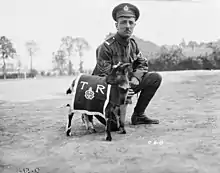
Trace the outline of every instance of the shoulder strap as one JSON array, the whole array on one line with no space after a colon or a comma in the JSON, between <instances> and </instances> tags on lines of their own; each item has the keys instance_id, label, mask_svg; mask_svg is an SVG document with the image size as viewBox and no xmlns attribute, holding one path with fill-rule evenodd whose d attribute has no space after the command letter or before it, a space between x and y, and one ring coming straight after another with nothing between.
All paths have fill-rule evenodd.
<instances>
[{"instance_id":1,"label":"shoulder strap","mask_svg":"<svg viewBox=\"0 0 220 173\"><path fill-rule=\"evenodd\" d=\"M112 44L114 41L115 43L115 38L116 37L112 36L111 37L105 40L105 42L108 46Z\"/></svg>"}]
</instances>

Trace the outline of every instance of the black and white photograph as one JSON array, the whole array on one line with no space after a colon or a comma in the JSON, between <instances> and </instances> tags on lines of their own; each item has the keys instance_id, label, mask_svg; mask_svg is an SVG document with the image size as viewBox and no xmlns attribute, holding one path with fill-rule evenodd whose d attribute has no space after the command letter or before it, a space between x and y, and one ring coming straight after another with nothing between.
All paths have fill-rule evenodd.
<instances>
[{"instance_id":1,"label":"black and white photograph","mask_svg":"<svg viewBox=\"0 0 220 173\"><path fill-rule=\"evenodd\" d=\"M220 0L43 0L0 0L0 173L220 173Z\"/></svg>"}]
</instances>

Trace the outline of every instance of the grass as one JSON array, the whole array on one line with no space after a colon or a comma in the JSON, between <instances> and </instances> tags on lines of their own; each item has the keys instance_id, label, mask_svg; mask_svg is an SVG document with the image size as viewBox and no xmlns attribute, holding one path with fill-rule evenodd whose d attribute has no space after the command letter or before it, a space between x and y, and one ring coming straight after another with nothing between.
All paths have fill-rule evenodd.
<instances>
[{"instance_id":1,"label":"grass","mask_svg":"<svg viewBox=\"0 0 220 173\"><path fill-rule=\"evenodd\" d=\"M67 109L59 107L71 100L71 96L66 96L65 91L70 82L71 78L67 77L57 78L45 78L11 81L4 81L0 82L0 172L5 173L15 173L18 169L27 168L31 169L40 168L40 173L82 173L86 172L95 173L101 172L154 173L220 173L220 120L219 116L220 110L219 102L220 96L220 75L219 71L188 71L184 72L167 72L161 73L163 77L163 81L161 86L147 109L148 116L161 120L159 125L144 125L134 126L130 125L130 118L137 99L133 98L134 104L129 106L126 119L126 125L127 135L120 135L112 132L113 142L108 142L104 141L104 127L97 121L95 121L98 134L87 134L79 115L74 116L72 130L73 136L69 137L65 137L65 129L67 117Z\"/></svg>"}]
</instances>

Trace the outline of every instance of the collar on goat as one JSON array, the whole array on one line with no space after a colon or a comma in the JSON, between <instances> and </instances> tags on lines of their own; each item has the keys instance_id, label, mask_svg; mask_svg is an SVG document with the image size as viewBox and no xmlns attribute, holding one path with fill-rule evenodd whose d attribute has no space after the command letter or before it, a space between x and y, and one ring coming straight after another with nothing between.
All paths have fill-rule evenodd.
<instances>
[{"instance_id":1,"label":"collar on goat","mask_svg":"<svg viewBox=\"0 0 220 173\"><path fill-rule=\"evenodd\" d=\"M118 62L117 64L112 66L113 69L117 69L118 67L125 68L131 65L130 63L126 63Z\"/></svg>"},{"instance_id":2,"label":"collar on goat","mask_svg":"<svg viewBox=\"0 0 220 173\"><path fill-rule=\"evenodd\" d=\"M114 65L113 64L113 69L115 69L119 67L121 64L122 66L122 62L118 62L118 64Z\"/></svg>"}]
</instances>

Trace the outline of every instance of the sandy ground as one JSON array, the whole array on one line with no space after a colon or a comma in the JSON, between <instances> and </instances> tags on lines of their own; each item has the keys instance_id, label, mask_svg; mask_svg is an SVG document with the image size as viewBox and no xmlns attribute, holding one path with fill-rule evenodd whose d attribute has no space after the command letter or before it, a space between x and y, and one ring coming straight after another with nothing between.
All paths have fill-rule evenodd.
<instances>
[{"instance_id":1,"label":"sandy ground","mask_svg":"<svg viewBox=\"0 0 220 173\"><path fill-rule=\"evenodd\" d=\"M220 173L220 106L219 102L220 98L220 71L190 71L188 72L173 72L161 73L163 77L163 81L161 86L147 109L147 114L151 117L159 119L160 125L144 125L134 126L130 125L130 117L137 99L133 98L134 104L129 106L126 119L126 125L127 135L122 135L112 132L113 142L108 142L104 141L104 127L95 119L97 134L87 134L79 115L75 115L73 121L72 132L73 136L69 137L65 137L65 130L67 118L67 109L58 107L71 101L71 96L66 96L65 91L70 82L71 78L67 77L59 78L36 79L9 81L0 81L0 173L16 173L19 169L28 168L32 170L39 168L41 173L106 173L110 172L119 173L190 173Z\"/></svg>"}]
</instances>

